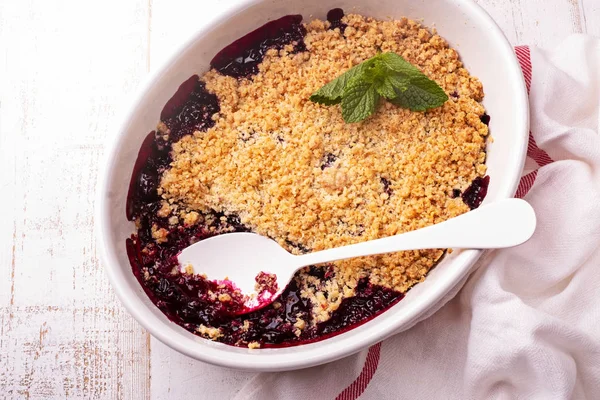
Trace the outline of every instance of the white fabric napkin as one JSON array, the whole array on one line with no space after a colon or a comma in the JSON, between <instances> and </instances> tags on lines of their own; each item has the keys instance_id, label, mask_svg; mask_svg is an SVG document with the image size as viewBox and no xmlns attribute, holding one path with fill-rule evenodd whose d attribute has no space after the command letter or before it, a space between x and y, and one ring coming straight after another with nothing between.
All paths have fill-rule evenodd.
<instances>
[{"instance_id":1,"label":"white fabric napkin","mask_svg":"<svg viewBox=\"0 0 600 400\"><path fill-rule=\"evenodd\" d=\"M600 138L600 40L576 34L551 51L520 47L516 48L530 91L532 123L527 165L518 193L532 204L538 216L538 228L533 238L523 246L487 253L480 261L460 292L436 313L408 330L356 355L322 366L294 372L258 374L240 388L236 399L452 399L592 399L600 397Z\"/></svg>"}]
</instances>

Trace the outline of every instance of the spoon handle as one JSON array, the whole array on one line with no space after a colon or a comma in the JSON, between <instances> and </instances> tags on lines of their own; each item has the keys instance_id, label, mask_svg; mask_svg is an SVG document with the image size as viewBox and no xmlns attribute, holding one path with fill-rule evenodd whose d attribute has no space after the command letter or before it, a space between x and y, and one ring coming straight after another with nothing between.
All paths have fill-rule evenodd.
<instances>
[{"instance_id":1,"label":"spoon handle","mask_svg":"<svg viewBox=\"0 0 600 400\"><path fill-rule=\"evenodd\" d=\"M525 201L518 199L504 199L479 208L443 222L423 228L394 236L316 252L295 257L298 267L317 264L362 256L374 255L407 250L447 248L469 249L490 249L510 247L518 245L528 240L533 234L536 224L536 217L532 207Z\"/></svg>"}]
</instances>

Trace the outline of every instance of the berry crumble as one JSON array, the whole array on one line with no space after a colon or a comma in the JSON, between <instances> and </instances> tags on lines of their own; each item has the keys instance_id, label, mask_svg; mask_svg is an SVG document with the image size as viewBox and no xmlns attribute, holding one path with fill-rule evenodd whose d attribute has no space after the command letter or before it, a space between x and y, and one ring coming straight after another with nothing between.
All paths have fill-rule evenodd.
<instances>
[{"instance_id":1,"label":"berry crumble","mask_svg":"<svg viewBox=\"0 0 600 400\"><path fill-rule=\"evenodd\" d=\"M209 281L178 264L177 253L194 242L222 233L251 231L271 238L296 255L398 234L438 223L478 207L487 193L485 150L489 119L482 104L483 85L464 68L456 51L434 31L408 19L383 21L334 9L322 20L303 23L300 15L291 15L272 21L229 45L215 56L207 73L186 80L163 109L157 128L146 137L134 167L127 204L127 217L136 223L136 232L126 243L132 270L152 301L174 322L196 335L227 344L252 348L290 346L320 340L353 328L398 303L412 286L423 280L444 254L445 249L410 251L347 260L301 269L277 300L265 308L237 316L235 292L222 283ZM344 123L339 106L328 107L309 101L311 94L341 73L382 52L396 52L437 83L450 98L441 107L418 113L385 102L376 113L359 123Z\"/></svg>"}]
</instances>

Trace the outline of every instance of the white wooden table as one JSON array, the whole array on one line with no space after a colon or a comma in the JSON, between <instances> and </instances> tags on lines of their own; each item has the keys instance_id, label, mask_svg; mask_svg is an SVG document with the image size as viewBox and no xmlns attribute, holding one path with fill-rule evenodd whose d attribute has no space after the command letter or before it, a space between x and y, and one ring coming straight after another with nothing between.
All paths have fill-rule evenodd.
<instances>
[{"instance_id":1,"label":"white wooden table","mask_svg":"<svg viewBox=\"0 0 600 400\"><path fill-rule=\"evenodd\" d=\"M204 398L194 379L202 365L171 350L153 338L127 314L115 297L98 259L94 231L94 202L99 163L106 137L114 133L115 114L151 68L213 13L207 11L207 1L175 0L0 0L0 398L78 398L127 399ZM514 44L529 44L550 47L571 33L600 34L600 0L477 0L494 17ZM202 374L215 374L215 384L223 387L222 398L229 398L253 374L228 375L216 368L202 368ZM220 1L229 5L236 0Z\"/></svg>"}]
</instances>

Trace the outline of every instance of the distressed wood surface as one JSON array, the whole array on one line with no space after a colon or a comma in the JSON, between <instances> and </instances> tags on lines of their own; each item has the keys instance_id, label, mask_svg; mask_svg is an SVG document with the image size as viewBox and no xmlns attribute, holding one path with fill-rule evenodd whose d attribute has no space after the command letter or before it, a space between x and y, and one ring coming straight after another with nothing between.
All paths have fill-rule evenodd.
<instances>
[{"instance_id":1,"label":"distressed wood surface","mask_svg":"<svg viewBox=\"0 0 600 400\"><path fill-rule=\"evenodd\" d=\"M113 134L115 117L124 102L151 68L170 54L177 45L201 23L236 2L229 0L213 4L211 10L205 1L175 0L106 0L99 2L68 0L0 0L0 217L0 398L15 399L91 398L104 399L205 399L196 378L209 376L220 389L219 398L231 398L253 375L249 373L224 374L222 369L208 366L176 353L149 336L124 310L115 297L98 260L94 231L94 203L98 166L106 137ZM593 0L477 0L496 20L513 43L550 47L571 33L600 34L600 1Z\"/></svg>"}]
</instances>

